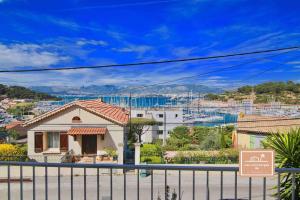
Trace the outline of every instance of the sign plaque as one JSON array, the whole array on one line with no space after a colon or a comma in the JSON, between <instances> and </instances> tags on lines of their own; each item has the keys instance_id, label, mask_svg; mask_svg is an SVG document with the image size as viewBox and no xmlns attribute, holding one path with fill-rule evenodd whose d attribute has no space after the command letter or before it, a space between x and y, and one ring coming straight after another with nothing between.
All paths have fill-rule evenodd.
<instances>
[{"instance_id":1,"label":"sign plaque","mask_svg":"<svg viewBox=\"0 0 300 200\"><path fill-rule=\"evenodd\" d=\"M274 151L272 150L267 150L263 149L265 150L242 150L240 151L239 164L239 170L240 176L255 177L262 177L273 176L275 168L274 163Z\"/></svg>"}]
</instances>

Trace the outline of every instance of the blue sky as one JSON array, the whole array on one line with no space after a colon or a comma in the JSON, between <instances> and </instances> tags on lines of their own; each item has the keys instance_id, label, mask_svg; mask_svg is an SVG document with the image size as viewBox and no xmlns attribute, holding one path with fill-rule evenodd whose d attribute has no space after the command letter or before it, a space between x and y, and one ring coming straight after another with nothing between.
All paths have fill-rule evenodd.
<instances>
[{"instance_id":1,"label":"blue sky","mask_svg":"<svg viewBox=\"0 0 300 200\"><path fill-rule=\"evenodd\" d=\"M46 67L54 68L58 67L96 65L183 58L188 57L216 55L228 53L253 51L266 49L300 45L300 2L296 0L287 1L225 0L212 1L208 0L114 0L92 1L68 0L61 1L51 0L0 0L0 69L26 69ZM114 84L121 85L144 85L163 82L183 77L196 75L214 70L249 62L255 60L256 62L229 70L174 82L175 84L191 83L228 88L246 84L254 84L267 81L282 81L289 80L300 81L300 51L294 51L264 59L268 54L262 55L196 62L105 69L68 71L18 74L0 74L1 83L15 85L66 85L70 86Z\"/></svg>"}]
</instances>

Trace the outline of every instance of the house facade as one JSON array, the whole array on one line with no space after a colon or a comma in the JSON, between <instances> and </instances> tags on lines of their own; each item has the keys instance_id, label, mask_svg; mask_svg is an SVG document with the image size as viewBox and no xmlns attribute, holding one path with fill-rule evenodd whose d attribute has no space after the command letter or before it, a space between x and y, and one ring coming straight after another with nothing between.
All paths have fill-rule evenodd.
<instances>
[{"instance_id":1,"label":"house facade","mask_svg":"<svg viewBox=\"0 0 300 200\"><path fill-rule=\"evenodd\" d=\"M94 156L99 157L107 154L107 149L114 150L118 156L117 163L123 163L124 144L126 143L126 125L128 121L128 112L123 108L104 103L100 100L87 100L85 101L75 101L41 115L24 123L24 127L27 128L28 150L28 156L33 159L37 160L43 156L52 157L52 159L59 158L70 152L75 155L86 156Z\"/></svg>"},{"instance_id":2,"label":"house facade","mask_svg":"<svg viewBox=\"0 0 300 200\"><path fill-rule=\"evenodd\" d=\"M144 118L153 119L158 122L161 122L161 125L157 125L147 128L147 129L146 133L142 135L142 141L146 143L150 143L151 142L155 139L164 139L164 133L167 139L168 138L171 131L178 126L183 125L183 113L182 109L170 108L162 108L142 109L138 109L136 108L131 110L131 117L134 118Z\"/></svg>"},{"instance_id":3,"label":"house facade","mask_svg":"<svg viewBox=\"0 0 300 200\"><path fill-rule=\"evenodd\" d=\"M300 128L300 118L293 118L273 116L248 115L244 116L238 118L236 131L233 135L233 143L236 148L249 149L257 149L263 147L261 142L269 135L272 133L276 134L277 133L288 133L291 129L295 129Z\"/></svg>"}]
</instances>

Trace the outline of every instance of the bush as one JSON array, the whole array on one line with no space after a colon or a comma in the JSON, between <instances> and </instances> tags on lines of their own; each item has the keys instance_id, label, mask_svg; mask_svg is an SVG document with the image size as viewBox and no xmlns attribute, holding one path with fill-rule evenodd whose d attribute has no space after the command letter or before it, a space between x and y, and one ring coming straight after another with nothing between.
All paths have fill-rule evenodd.
<instances>
[{"instance_id":1,"label":"bush","mask_svg":"<svg viewBox=\"0 0 300 200\"><path fill-rule=\"evenodd\" d=\"M157 164L162 164L163 162L163 160L161 156L145 156L143 157L142 155L141 160L142 163Z\"/></svg>"},{"instance_id":2,"label":"bush","mask_svg":"<svg viewBox=\"0 0 300 200\"><path fill-rule=\"evenodd\" d=\"M163 158L162 160L163 152L161 146L157 144L143 144L143 146L141 148L141 162L144 162L153 164L157 164L162 163Z\"/></svg>"},{"instance_id":3,"label":"bush","mask_svg":"<svg viewBox=\"0 0 300 200\"><path fill-rule=\"evenodd\" d=\"M177 155L173 158L169 160L169 163L180 164L197 164L201 163L216 164L223 164L238 163L238 159L239 153L237 150L233 149L225 149L227 150L215 151L193 151L195 152L189 151L184 151L177 153Z\"/></svg>"},{"instance_id":4,"label":"bush","mask_svg":"<svg viewBox=\"0 0 300 200\"><path fill-rule=\"evenodd\" d=\"M26 146L22 146L9 144L0 144L0 160L3 161L23 161L27 160L27 148Z\"/></svg>"}]
</instances>

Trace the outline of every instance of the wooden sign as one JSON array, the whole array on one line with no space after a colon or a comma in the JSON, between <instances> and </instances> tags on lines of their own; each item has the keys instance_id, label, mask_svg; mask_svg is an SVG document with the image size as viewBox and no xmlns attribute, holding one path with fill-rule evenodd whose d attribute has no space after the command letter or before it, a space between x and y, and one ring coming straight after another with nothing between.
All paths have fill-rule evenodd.
<instances>
[{"instance_id":1,"label":"wooden sign","mask_svg":"<svg viewBox=\"0 0 300 200\"><path fill-rule=\"evenodd\" d=\"M273 176L275 168L274 163L274 151L272 150L242 150L240 151L239 164L239 168L240 176L255 177L260 177Z\"/></svg>"}]
</instances>

